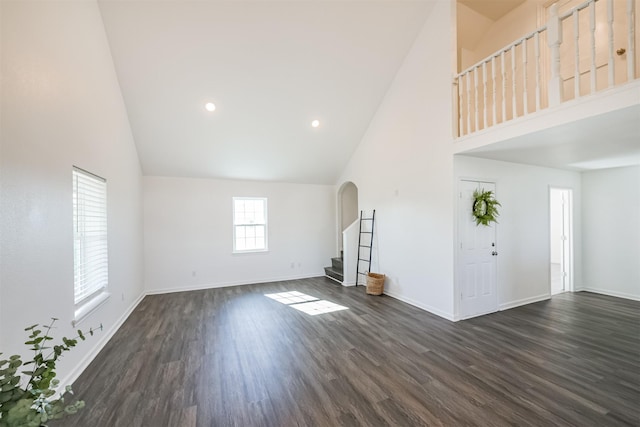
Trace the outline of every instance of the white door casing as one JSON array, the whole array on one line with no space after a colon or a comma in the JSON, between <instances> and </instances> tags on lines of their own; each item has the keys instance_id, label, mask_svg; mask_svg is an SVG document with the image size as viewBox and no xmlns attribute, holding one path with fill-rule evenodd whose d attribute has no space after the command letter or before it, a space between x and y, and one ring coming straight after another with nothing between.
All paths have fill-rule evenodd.
<instances>
[{"instance_id":1,"label":"white door casing","mask_svg":"<svg viewBox=\"0 0 640 427\"><path fill-rule=\"evenodd\" d=\"M561 264L560 269L562 288L563 291L568 290L568 282L567 284L569 265L569 215L569 190L562 190L562 197L561 207L562 213L562 224L561 247Z\"/></svg>"},{"instance_id":2,"label":"white door casing","mask_svg":"<svg viewBox=\"0 0 640 427\"><path fill-rule=\"evenodd\" d=\"M498 252L495 222L488 226L477 225L472 213L473 201L473 192L477 189L495 191L495 183L461 180L459 188L458 225L458 279L460 294L459 317L463 319L494 312L498 310L497 286L497 258Z\"/></svg>"},{"instance_id":3,"label":"white door casing","mask_svg":"<svg viewBox=\"0 0 640 427\"><path fill-rule=\"evenodd\" d=\"M553 277L551 281L550 291L552 295L566 291L572 291L572 280L571 276L572 270L572 245L571 240L572 236L571 225L571 209L572 191L569 189L550 188L550 214L557 218L551 218L551 221L556 221L559 229L556 233L550 233L551 237L556 237L560 241L552 240L551 245L557 245L559 250L560 276L558 281L554 283ZM551 262L556 262L552 256ZM553 234L557 234L556 236L551 236ZM551 248L552 253L554 248Z\"/></svg>"},{"instance_id":4,"label":"white door casing","mask_svg":"<svg viewBox=\"0 0 640 427\"><path fill-rule=\"evenodd\" d=\"M569 253L567 249L567 244L569 240L567 237L569 231L567 225L567 195L567 191L562 191L562 234L560 237L560 280L562 284L562 290L565 291L567 290L567 268L569 264L567 261L567 257Z\"/></svg>"}]
</instances>

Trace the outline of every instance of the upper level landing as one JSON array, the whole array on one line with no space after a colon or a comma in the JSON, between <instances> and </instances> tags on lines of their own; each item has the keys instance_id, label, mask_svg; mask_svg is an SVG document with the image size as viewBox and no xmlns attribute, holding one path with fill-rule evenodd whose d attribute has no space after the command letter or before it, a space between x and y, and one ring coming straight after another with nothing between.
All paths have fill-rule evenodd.
<instances>
[{"instance_id":1,"label":"upper level landing","mask_svg":"<svg viewBox=\"0 0 640 427\"><path fill-rule=\"evenodd\" d=\"M640 164L640 79L626 84L575 100L481 130L472 134L458 138L454 144L454 153L499 160L578 171Z\"/></svg>"},{"instance_id":2,"label":"upper level landing","mask_svg":"<svg viewBox=\"0 0 640 427\"><path fill-rule=\"evenodd\" d=\"M636 52L640 42L640 20L637 13L639 0L518 0L500 15L482 14L481 2L473 3L475 10L468 9L464 0L458 0L458 62L460 71L454 78L454 96L457 100L455 119L456 126L455 153L572 170L582 170L640 164L640 55ZM484 33L464 37L467 28L485 28Z\"/></svg>"}]
</instances>

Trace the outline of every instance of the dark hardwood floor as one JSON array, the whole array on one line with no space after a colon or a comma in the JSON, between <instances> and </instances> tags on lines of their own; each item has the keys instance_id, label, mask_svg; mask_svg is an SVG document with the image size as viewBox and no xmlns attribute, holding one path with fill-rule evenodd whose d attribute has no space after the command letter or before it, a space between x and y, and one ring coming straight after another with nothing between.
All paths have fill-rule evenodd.
<instances>
[{"instance_id":1,"label":"dark hardwood floor","mask_svg":"<svg viewBox=\"0 0 640 427\"><path fill-rule=\"evenodd\" d=\"M180 427L241 426L508 426L640 426L640 303L588 293L563 294L546 301L454 324L392 298L367 296L362 288L344 288L325 278L312 279L151 296L147 297L73 386L76 393L88 406L77 416L49 426L88 427L163 426ZM297 291L346 306L350 309L311 316L268 298L265 293Z\"/></svg>"}]
</instances>

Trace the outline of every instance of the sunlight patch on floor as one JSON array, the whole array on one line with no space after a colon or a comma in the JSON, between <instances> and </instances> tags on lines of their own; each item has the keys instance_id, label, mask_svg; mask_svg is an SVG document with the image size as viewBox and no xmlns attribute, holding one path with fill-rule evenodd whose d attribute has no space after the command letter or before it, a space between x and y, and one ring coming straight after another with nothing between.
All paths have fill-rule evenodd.
<instances>
[{"instance_id":1,"label":"sunlight patch on floor","mask_svg":"<svg viewBox=\"0 0 640 427\"><path fill-rule=\"evenodd\" d=\"M266 297L273 299L277 301L286 305L318 300L318 298L299 292L295 291L287 292L269 294L265 294Z\"/></svg>"},{"instance_id":2,"label":"sunlight patch on floor","mask_svg":"<svg viewBox=\"0 0 640 427\"><path fill-rule=\"evenodd\" d=\"M348 309L348 307L342 306L332 302L324 300L319 300L317 301L309 302L292 305L294 309L298 310L310 315L316 315L321 314Z\"/></svg>"},{"instance_id":3,"label":"sunlight patch on floor","mask_svg":"<svg viewBox=\"0 0 640 427\"><path fill-rule=\"evenodd\" d=\"M276 301L289 306L305 313L313 316L326 313L348 309L349 308L326 300L319 300L318 298L296 291L291 291L287 292L270 294L265 294L265 296Z\"/></svg>"}]
</instances>

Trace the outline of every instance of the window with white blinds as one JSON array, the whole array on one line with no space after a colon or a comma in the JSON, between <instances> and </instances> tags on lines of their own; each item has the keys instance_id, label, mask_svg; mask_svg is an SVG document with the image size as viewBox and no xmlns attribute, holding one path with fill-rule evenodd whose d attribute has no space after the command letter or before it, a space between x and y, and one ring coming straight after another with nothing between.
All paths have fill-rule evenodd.
<instances>
[{"instance_id":1,"label":"window with white blinds","mask_svg":"<svg viewBox=\"0 0 640 427\"><path fill-rule=\"evenodd\" d=\"M254 252L267 250L267 198L260 198L233 197L233 203L234 239L233 248L234 252Z\"/></svg>"},{"instance_id":2,"label":"window with white blinds","mask_svg":"<svg viewBox=\"0 0 640 427\"><path fill-rule=\"evenodd\" d=\"M73 216L74 238L74 266L75 302L76 306L84 304L107 289L108 281L107 219L107 197L106 180L77 168L73 168Z\"/></svg>"}]
</instances>

